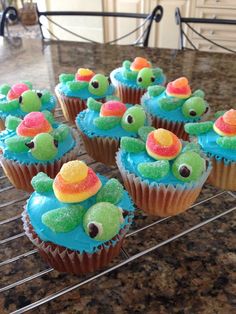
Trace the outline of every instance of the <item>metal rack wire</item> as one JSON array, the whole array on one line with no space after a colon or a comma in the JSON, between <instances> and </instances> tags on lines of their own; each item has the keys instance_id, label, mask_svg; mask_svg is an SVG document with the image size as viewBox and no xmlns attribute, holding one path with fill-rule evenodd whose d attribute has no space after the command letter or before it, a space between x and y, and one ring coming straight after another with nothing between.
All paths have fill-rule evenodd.
<instances>
[{"instance_id":1,"label":"metal rack wire","mask_svg":"<svg viewBox=\"0 0 236 314\"><path fill-rule=\"evenodd\" d=\"M130 255L123 247L121 256L122 260L104 270L99 272L94 275L92 274L87 277L82 279L78 278L77 283L66 286L62 289L53 293L50 293L46 296L34 302L16 310L11 313L23 313L38 307L85 285L126 265L152 252L157 249L185 236L190 233L221 218L222 217L228 215L236 210L236 206L230 208L221 212L190 227L186 228L182 231L164 240L159 242L152 246L132 255ZM50 273L54 272L54 268L47 268L28 276L24 277L24 278L8 284L0 288L0 295L9 291L17 287L42 277ZM23 253L17 255L13 248L11 251L11 257L4 260L0 261L0 269L11 264L19 261L26 260L37 253L37 249L33 248ZM177 219L174 217L165 217L167 218L158 219L141 227L132 231L126 235L126 238L130 238L145 231L154 226L156 226L170 220ZM204 205L208 202L217 198L227 195L233 198L234 200L233 204L235 205L236 201L236 195L229 191L219 191L219 192L208 197L198 202L191 206L191 209L199 205ZM24 192L23 195L7 201L0 204L0 213L9 206L14 206L23 202L28 198L29 194ZM0 196L3 196L7 192L11 191L13 196L17 191L15 188L9 185L6 176L2 175L0 177ZM25 237L24 232L19 232L3 239L0 242L1 246L7 243L14 243L14 241ZM19 214L0 221L1 227L6 226L11 223L19 220L20 225L20 221L21 215ZM62 119L62 115L59 109L56 109L56 119ZM110 169L105 169L102 174L111 176ZM82 159L87 156L85 152L83 152L77 157ZM92 161L88 163L91 166L99 163ZM113 168L113 173L117 168Z\"/></svg>"}]
</instances>

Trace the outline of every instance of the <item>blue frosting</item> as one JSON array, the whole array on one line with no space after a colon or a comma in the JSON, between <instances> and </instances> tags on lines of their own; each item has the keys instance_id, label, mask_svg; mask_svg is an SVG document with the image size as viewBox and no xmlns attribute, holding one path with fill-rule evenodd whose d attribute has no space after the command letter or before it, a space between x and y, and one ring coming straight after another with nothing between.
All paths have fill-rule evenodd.
<instances>
[{"instance_id":1,"label":"blue frosting","mask_svg":"<svg viewBox=\"0 0 236 314\"><path fill-rule=\"evenodd\" d=\"M123 76L123 72L122 74L123 69L122 67L112 71L110 76L111 76L112 81L118 80L117 81L132 88L139 88L137 89L143 88L137 84L136 80L129 80ZM164 85L166 81L166 77L164 74L155 78L155 81L150 85Z\"/></svg>"},{"instance_id":2,"label":"blue frosting","mask_svg":"<svg viewBox=\"0 0 236 314\"><path fill-rule=\"evenodd\" d=\"M216 160L223 160L226 164L230 161L236 162L236 149L226 149L219 146L216 142L217 138L222 137L213 130L210 131L204 134L198 135L198 142L201 146L203 150L211 156L215 157Z\"/></svg>"},{"instance_id":3,"label":"blue frosting","mask_svg":"<svg viewBox=\"0 0 236 314\"><path fill-rule=\"evenodd\" d=\"M22 111L20 107L17 109L6 112L4 112L0 110L0 118L4 119L4 121L9 114L15 116L23 118L26 114L29 114L26 112ZM47 111L52 111L56 105L56 99L52 94L48 102L44 102L41 107L40 111L49 110ZM0 94L0 103L6 102L7 101L7 97L4 95Z\"/></svg>"},{"instance_id":4,"label":"blue frosting","mask_svg":"<svg viewBox=\"0 0 236 314\"><path fill-rule=\"evenodd\" d=\"M49 162L53 162L59 159L73 148L74 148L76 144L75 140L70 132L64 141L58 143L58 150L57 154L53 159L46 161L40 161L34 158L30 152L30 151L26 152L16 153L9 150L5 143L5 140L16 135L16 131L5 130L0 133L0 148L1 148L3 152L3 156L7 159L8 159L19 162L22 164L33 164L38 163L45 164ZM58 127L60 125L58 124L54 124L53 127L54 129Z\"/></svg>"},{"instance_id":5,"label":"blue frosting","mask_svg":"<svg viewBox=\"0 0 236 314\"><path fill-rule=\"evenodd\" d=\"M84 230L82 225L80 225L73 230L69 232L65 233L56 233L43 224L41 220L42 215L47 212L57 208L70 206L70 204L61 202L57 200L53 192L49 192L44 194L40 194L36 192L34 192L29 199L27 203L26 210L29 216L31 224L37 234L41 240L45 241L49 241L62 246L73 250L77 250L81 252L85 252L90 253L96 252L100 245L106 242L98 241L94 240L87 235ZM126 216L125 220L121 227L122 229L125 225L129 224L128 219L133 216L134 207L126 191L124 193L122 200L116 205L128 211L130 211L130 215ZM96 195L84 201L79 203L73 203L73 204L81 204L84 208L88 209L96 203ZM108 179L100 175L98 175L103 185L108 181ZM116 241L112 239L112 244L115 245Z\"/></svg>"},{"instance_id":6,"label":"blue frosting","mask_svg":"<svg viewBox=\"0 0 236 314\"><path fill-rule=\"evenodd\" d=\"M171 99L173 97L168 96L165 91L163 93L158 96L154 97L148 97L148 94L145 94L142 100L142 104L146 111L152 115L155 116L165 119L169 121L182 122L186 123L189 122L194 122L198 121L202 118L200 117L192 118L188 118L183 115L182 111L182 107L169 111L164 110L160 107L159 102L160 99L165 98L169 98ZM183 100L183 105L186 100L187 99Z\"/></svg>"},{"instance_id":7,"label":"blue frosting","mask_svg":"<svg viewBox=\"0 0 236 314\"><path fill-rule=\"evenodd\" d=\"M74 91L70 90L66 84L67 83L60 83L56 86L56 90L57 88L59 92L60 93L66 96L71 97L79 98L84 99L89 99L87 98L92 97L95 99L100 99L109 96L113 95L115 91L115 89L113 85L109 85L107 90L106 93L100 96L97 96L93 94L88 91L88 88L80 89L82 90Z\"/></svg>"},{"instance_id":8,"label":"blue frosting","mask_svg":"<svg viewBox=\"0 0 236 314\"><path fill-rule=\"evenodd\" d=\"M129 132L123 129L120 124L109 130L103 130L98 128L93 124L93 120L98 117L99 117L99 112L87 109L81 112L80 112L76 119L76 123L80 129L84 133L89 137L91 138L96 136L105 137L109 137L118 139L124 136L138 137L137 132ZM126 104L127 108L131 106Z\"/></svg>"}]
</instances>

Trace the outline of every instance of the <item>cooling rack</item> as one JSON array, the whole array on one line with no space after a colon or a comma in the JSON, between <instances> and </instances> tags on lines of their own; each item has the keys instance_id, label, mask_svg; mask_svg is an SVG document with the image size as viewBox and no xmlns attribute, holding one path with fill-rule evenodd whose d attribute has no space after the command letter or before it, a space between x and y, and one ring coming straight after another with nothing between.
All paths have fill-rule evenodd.
<instances>
[{"instance_id":1,"label":"cooling rack","mask_svg":"<svg viewBox=\"0 0 236 314\"><path fill-rule=\"evenodd\" d=\"M21 306L16 305L16 309L10 310L11 313L23 313L37 308L53 300L55 300L85 285L97 280L101 277L108 275L117 270L121 270L124 266L135 261L139 261L142 257L189 234L210 224L224 216L229 215L236 209L236 194L229 191L222 191L207 187L201 195L197 202L185 213L175 217L158 218L145 216L138 209L135 219L135 221L130 231L126 236L126 242L131 242L138 237L143 237L147 235L151 238L147 245L140 245L138 251L125 244L119 257L105 269L93 274L87 276L79 277L64 274L60 274L52 268L48 267L41 259L37 251L26 237L23 231L21 220L21 212L29 194L18 190L11 186L0 168L0 220L1 232L0 267L2 276L2 280L0 288L0 304L7 304L10 297L13 304L14 302L14 296L16 300L22 299ZM77 157L83 160L96 171L109 177L116 177L121 179L116 167L107 167L90 159L83 149ZM43 284L45 293L40 295L38 299L24 300L24 296L29 288L40 289ZM160 234L155 234L154 230L161 230L163 224L171 224L172 221L175 225L175 228L170 228L171 232L164 238L160 237ZM58 121L64 122L62 114L60 110L56 109L56 117ZM216 202L224 204L214 211L209 210ZM50 285L46 283L55 282L55 291L49 290ZM45 279L46 284L40 281ZM152 230L150 237L149 230Z\"/></svg>"}]
</instances>

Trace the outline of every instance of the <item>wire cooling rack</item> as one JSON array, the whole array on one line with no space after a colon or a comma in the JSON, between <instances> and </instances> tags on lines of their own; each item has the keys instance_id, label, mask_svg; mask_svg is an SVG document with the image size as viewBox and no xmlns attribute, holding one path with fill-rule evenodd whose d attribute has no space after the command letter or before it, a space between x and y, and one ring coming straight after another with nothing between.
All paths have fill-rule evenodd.
<instances>
[{"instance_id":1,"label":"wire cooling rack","mask_svg":"<svg viewBox=\"0 0 236 314\"><path fill-rule=\"evenodd\" d=\"M28 288L27 283L31 284L35 281L37 287L37 279L41 279L53 273L57 273L53 268L49 268L40 258L37 251L26 237L23 231L21 220L21 212L29 194L18 190L11 186L1 168L0 181L0 224L1 228L0 253L0 269L3 279L0 288L0 299L2 303L7 303L12 290L22 287L25 287L17 292L14 296L25 294ZM96 273L81 277L66 275L62 279L58 279L62 288L52 293L46 289L45 296L31 302L27 302L21 307L13 310L11 313L23 313L37 308L44 304L56 299L62 296L118 269L152 252L157 249L185 236L190 233L211 223L216 220L233 212L236 208L236 194L229 191L211 190L202 196L198 202L191 206L192 210L200 206L206 208L209 206L209 202L213 202L217 199L226 199L228 196L231 200L229 208L224 208L205 219L196 220L196 224L188 226L188 223L181 225L181 231L171 235L165 239L153 241L151 246L147 248L145 247L140 251L133 254L123 247L120 257L110 264L106 269ZM142 236L145 231L153 228L157 228L163 224L172 220L177 221L178 217L167 217L162 219L154 218L150 219L141 224L137 223L132 227L130 232L126 236L127 240L140 235ZM78 155L78 159L84 160L97 171L109 177L117 177L120 179L118 171L116 167L109 168L105 166L93 161L83 151ZM40 266L37 272L38 266L34 266L29 259L36 256ZM56 119L64 122L60 109L56 109ZM32 274L27 275L27 271L28 267L32 268ZM21 266L22 263L27 266Z\"/></svg>"}]
</instances>

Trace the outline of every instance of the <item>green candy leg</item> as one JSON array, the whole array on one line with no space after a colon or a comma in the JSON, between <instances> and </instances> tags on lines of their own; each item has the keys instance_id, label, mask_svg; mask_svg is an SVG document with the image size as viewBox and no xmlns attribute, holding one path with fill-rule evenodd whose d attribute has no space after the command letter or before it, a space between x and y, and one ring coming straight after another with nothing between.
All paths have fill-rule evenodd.
<instances>
[{"instance_id":1,"label":"green candy leg","mask_svg":"<svg viewBox=\"0 0 236 314\"><path fill-rule=\"evenodd\" d=\"M87 101L87 107L91 110L98 112L100 112L101 106L102 106L102 102L97 101L91 97L89 97Z\"/></svg>"},{"instance_id":2,"label":"green candy leg","mask_svg":"<svg viewBox=\"0 0 236 314\"><path fill-rule=\"evenodd\" d=\"M69 81L73 81L75 79L75 75L73 74L62 74L59 76L59 80L61 83L65 83Z\"/></svg>"},{"instance_id":3,"label":"green candy leg","mask_svg":"<svg viewBox=\"0 0 236 314\"><path fill-rule=\"evenodd\" d=\"M145 143L147 139L149 133L155 130L155 128L150 126L142 126L144 127L140 127L138 131L138 134L142 141L143 140Z\"/></svg>"},{"instance_id":4,"label":"green candy leg","mask_svg":"<svg viewBox=\"0 0 236 314\"><path fill-rule=\"evenodd\" d=\"M102 130L108 130L113 128L118 125L120 124L121 118L117 117L97 117L99 118L95 118L93 122L96 127Z\"/></svg>"},{"instance_id":5,"label":"green candy leg","mask_svg":"<svg viewBox=\"0 0 236 314\"><path fill-rule=\"evenodd\" d=\"M7 84L4 84L0 86L0 94L7 96L8 93L11 88L11 86Z\"/></svg>"},{"instance_id":6,"label":"green candy leg","mask_svg":"<svg viewBox=\"0 0 236 314\"><path fill-rule=\"evenodd\" d=\"M184 128L187 133L191 135L197 135L206 133L213 129L213 122L211 121L207 121L205 122L193 123L189 123L185 124Z\"/></svg>"},{"instance_id":7,"label":"green candy leg","mask_svg":"<svg viewBox=\"0 0 236 314\"><path fill-rule=\"evenodd\" d=\"M164 92L165 91L165 87L164 87L160 85L155 85L157 86L149 86L148 89L148 94L150 97L154 97L158 96Z\"/></svg>"},{"instance_id":8,"label":"green candy leg","mask_svg":"<svg viewBox=\"0 0 236 314\"><path fill-rule=\"evenodd\" d=\"M225 149L236 149L236 136L231 136L233 137L219 137L216 141L218 145Z\"/></svg>"},{"instance_id":9,"label":"green candy leg","mask_svg":"<svg viewBox=\"0 0 236 314\"><path fill-rule=\"evenodd\" d=\"M123 151L130 153L138 153L146 150L146 147L144 142L138 139L129 137L122 137L120 146Z\"/></svg>"},{"instance_id":10,"label":"green candy leg","mask_svg":"<svg viewBox=\"0 0 236 314\"><path fill-rule=\"evenodd\" d=\"M32 178L31 183L31 184L36 192L40 193L44 193L51 192L53 189L53 179L52 179L44 173L43 172L39 172L37 175Z\"/></svg>"},{"instance_id":11,"label":"green candy leg","mask_svg":"<svg viewBox=\"0 0 236 314\"><path fill-rule=\"evenodd\" d=\"M141 174L143 176L146 178L154 179L160 179L166 176L169 172L170 167L169 165L169 161L165 160L158 160L160 161L152 162L148 162L140 163L138 166L138 170Z\"/></svg>"},{"instance_id":12,"label":"green candy leg","mask_svg":"<svg viewBox=\"0 0 236 314\"><path fill-rule=\"evenodd\" d=\"M9 115L8 115L5 121L5 123L6 129L15 131L18 126L22 121L23 120L15 116Z\"/></svg>"},{"instance_id":13,"label":"green candy leg","mask_svg":"<svg viewBox=\"0 0 236 314\"><path fill-rule=\"evenodd\" d=\"M5 140L5 143L8 149L12 152L17 153L26 152L30 149L24 144L27 143L31 140L29 139L31 138L27 137L12 136Z\"/></svg>"},{"instance_id":14,"label":"green candy leg","mask_svg":"<svg viewBox=\"0 0 236 314\"><path fill-rule=\"evenodd\" d=\"M14 99L14 100L4 102L0 102L0 110L4 112L7 112L15 110L19 108L19 103L18 99Z\"/></svg>"},{"instance_id":15,"label":"green candy leg","mask_svg":"<svg viewBox=\"0 0 236 314\"><path fill-rule=\"evenodd\" d=\"M114 179L111 179L101 188L97 194L96 199L97 202L108 202L113 204L117 204L122 199L123 195L123 187L120 182L116 179L112 178Z\"/></svg>"},{"instance_id":16,"label":"green candy leg","mask_svg":"<svg viewBox=\"0 0 236 314\"><path fill-rule=\"evenodd\" d=\"M199 90L194 91L192 95L192 96L201 97L199 98L204 98L205 96L204 90L203 92L201 89L197 89Z\"/></svg>"},{"instance_id":17,"label":"green candy leg","mask_svg":"<svg viewBox=\"0 0 236 314\"><path fill-rule=\"evenodd\" d=\"M81 81L67 81L66 84L70 90L74 92L79 91L83 89L88 87L88 82L83 81L79 82Z\"/></svg>"},{"instance_id":18,"label":"green candy leg","mask_svg":"<svg viewBox=\"0 0 236 314\"><path fill-rule=\"evenodd\" d=\"M182 106L183 102L183 101L184 100L173 97L170 97L172 98L161 98L159 101L159 102L161 109L166 110L164 111L169 111L174 110Z\"/></svg>"},{"instance_id":19,"label":"green candy leg","mask_svg":"<svg viewBox=\"0 0 236 314\"><path fill-rule=\"evenodd\" d=\"M54 129L52 133L51 133L55 140L57 140L59 142L63 142L69 134L70 132L70 128L66 125L63 124L58 127L59 128Z\"/></svg>"}]
</instances>

